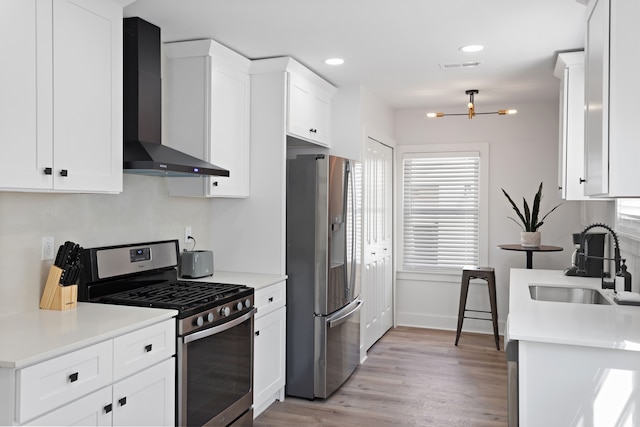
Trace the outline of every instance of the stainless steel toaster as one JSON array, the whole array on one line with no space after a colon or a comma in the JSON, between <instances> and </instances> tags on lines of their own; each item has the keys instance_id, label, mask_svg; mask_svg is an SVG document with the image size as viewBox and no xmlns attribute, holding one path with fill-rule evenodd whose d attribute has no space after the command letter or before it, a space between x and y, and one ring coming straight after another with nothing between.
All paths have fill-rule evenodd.
<instances>
[{"instance_id":1,"label":"stainless steel toaster","mask_svg":"<svg viewBox=\"0 0 640 427\"><path fill-rule=\"evenodd\" d=\"M214 271L213 251L203 250L199 250L197 251L189 251L181 253L180 267L181 267L180 273L183 278L199 278L213 275Z\"/></svg>"}]
</instances>

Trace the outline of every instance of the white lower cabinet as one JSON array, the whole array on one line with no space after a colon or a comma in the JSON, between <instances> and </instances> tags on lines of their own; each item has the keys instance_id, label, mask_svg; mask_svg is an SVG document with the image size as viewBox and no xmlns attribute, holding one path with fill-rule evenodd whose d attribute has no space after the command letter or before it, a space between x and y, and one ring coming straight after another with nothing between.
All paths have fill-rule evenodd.
<instances>
[{"instance_id":1,"label":"white lower cabinet","mask_svg":"<svg viewBox=\"0 0 640 427\"><path fill-rule=\"evenodd\" d=\"M0 380L14 378L15 414L11 417L14 425L173 425L175 421L175 358L175 320L174 318L20 369L0 375ZM1 384L2 391L11 389L11 385ZM3 415L0 419L4 422L10 419Z\"/></svg>"},{"instance_id":2,"label":"white lower cabinet","mask_svg":"<svg viewBox=\"0 0 640 427\"><path fill-rule=\"evenodd\" d=\"M112 391L111 387L107 387L75 401L63 407L53 411L29 423L29 425L42 426L60 426L64 425L93 426L112 426L113 411L106 407L111 404L112 396Z\"/></svg>"},{"instance_id":3,"label":"white lower cabinet","mask_svg":"<svg viewBox=\"0 0 640 427\"><path fill-rule=\"evenodd\" d=\"M286 286L284 281L276 284L257 290L255 296L257 311L255 322L254 351L254 419L276 400L284 401L284 395L286 360L286 308L285 304Z\"/></svg>"},{"instance_id":4,"label":"white lower cabinet","mask_svg":"<svg viewBox=\"0 0 640 427\"><path fill-rule=\"evenodd\" d=\"M174 359L172 358L128 378L111 387L107 387L90 394L67 405L38 418L28 424L37 426L56 425L107 426L115 425L128 426L138 425L159 426L173 425L174 421L174 382L175 378Z\"/></svg>"},{"instance_id":5,"label":"white lower cabinet","mask_svg":"<svg viewBox=\"0 0 640 427\"><path fill-rule=\"evenodd\" d=\"M161 363L123 380L113 385L113 425L124 426L138 426L142 425L153 426L167 426L175 424L175 358L170 358Z\"/></svg>"}]
</instances>

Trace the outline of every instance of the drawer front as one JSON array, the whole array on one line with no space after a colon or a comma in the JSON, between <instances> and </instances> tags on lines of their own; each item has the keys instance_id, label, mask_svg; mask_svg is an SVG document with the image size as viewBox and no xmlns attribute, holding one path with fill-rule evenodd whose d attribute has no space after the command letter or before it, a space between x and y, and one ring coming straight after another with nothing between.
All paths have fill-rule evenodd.
<instances>
[{"instance_id":1,"label":"drawer front","mask_svg":"<svg viewBox=\"0 0 640 427\"><path fill-rule=\"evenodd\" d=\"M23 423L33 418L107 385L112 382L113 351L112 341L109 340L17 371L17 419L19 423Z\"/></svg>"},{"instance_id":2,"label":"drawer front","mask_svg":"<svg viewBox=\"0 0 640 427\"><path fill-rule=\"evenodd\" d=\"M273 285L265 287L256 291L254 296L255 300L255 305L257 308L256 318L259 318L281 307L285 306L286 300L286 282L283 281Z\"/></svg>"},{"instance_id":3,"label":"drawer front","mask_svg":"<svg viewBox=\"0 0 640 427\"><path fill-rule=\"evenodd\" d=\"M172 318L165 321L127 334L114 339L114 381L121 379L170 357L175 354L176 344L176 320Z\"/></svg>"}]
</instances>

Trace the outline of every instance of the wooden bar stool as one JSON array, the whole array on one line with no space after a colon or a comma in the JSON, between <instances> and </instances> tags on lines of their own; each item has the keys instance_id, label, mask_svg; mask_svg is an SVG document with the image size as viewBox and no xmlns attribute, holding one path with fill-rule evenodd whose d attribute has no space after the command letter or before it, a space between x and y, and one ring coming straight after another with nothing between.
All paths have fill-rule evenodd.
<instances>
[{"instance_id":1,"label":"wooden bar stool","mask_svg":"<svg viewBox=\"0 0 640 427\"><path fill-rule=\"evenodd\" d=\"M461 332L464 318L492 321L493 325L494 335L497 350L500 350L498 330L498 322L495 277L494 268L488 267L464 266L463 271L461 285L458 319L455 343L457 347ZM487 281L491 311L481 310L476 310L466 309L466 304L470 280L481 279ZM491 319L476 317L465 316L465 312L487 313L491 313Z\"/></svg>"}]
</instances>

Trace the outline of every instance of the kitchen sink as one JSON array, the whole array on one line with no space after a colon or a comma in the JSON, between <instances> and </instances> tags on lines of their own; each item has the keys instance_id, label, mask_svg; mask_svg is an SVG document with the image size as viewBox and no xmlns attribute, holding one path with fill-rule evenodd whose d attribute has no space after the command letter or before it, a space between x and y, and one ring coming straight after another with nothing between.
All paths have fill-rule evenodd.
<instances>
[{"instance_id":1,"label":"kitchen sink","mask_svg":"<svg viewBox=\"0 0 640 427\"><path fill-rule=\"evenodd\" d=\"M560 302L586 304L591 304L610 305L611 303L599 292L595 289L578 287L564 287L541 285L530 285L529 290L532 299L541 301Z\"/></svg>"}]
</instances>

